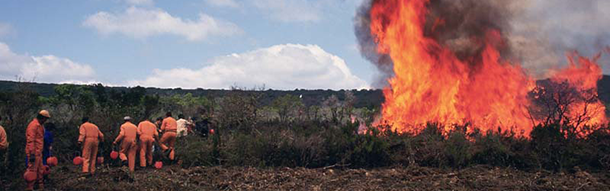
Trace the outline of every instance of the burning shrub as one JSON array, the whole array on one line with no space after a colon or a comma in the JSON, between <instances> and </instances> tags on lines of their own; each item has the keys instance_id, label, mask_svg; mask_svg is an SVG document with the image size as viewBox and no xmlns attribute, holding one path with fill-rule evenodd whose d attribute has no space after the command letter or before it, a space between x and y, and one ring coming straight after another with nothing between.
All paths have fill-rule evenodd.
<instances>
[{"instance_id":1,"label":"burning shrub","mask_svg":"<svg viewBox=\"0 0 610 191\"><path fill-rule=\"evenodd\" d=\"M593 126L597 127L602 124L606 123L605 108L598 95L597 86L598 76L588 76L581 71L591 68L596 68L601 71L598 66L593 64L587 59L580 57L579 68L572 60L569 68L550 80L540 81L532 93L535 104L530 108L535 119L544 125L557 124L563 124L560 129L561 133L565 136L570 137L583 137L590 133ZM574 75L577 77L569 77L569 75Z\"/></svg>"},{"instance_id":2,"label":"burning shrub","mask_svg":"<svg viewBox=\"0 0 610 191\"><path fill-rule=\"evenodd\" d=\"M565 83L571 88L558 94L550 93L535 97L550 101L542 105L543 119L536 115L537 105L527 96L532 90L537 91L534 79L518 62L512 62L507 26L512 12L509 8L513 1L491 1L413 0L409 1L393 0L373 0L364 2L356 24L356 29L364 56L374 62L384 72L389 72L388 83L384 90L385 101L382 106L381 122L401 132L418 133L424 128L427 122L437 122L447 124L471 124L487 132L497 127L508 128L517 128L516 132L527 137L535 124L563 123L568 120L577 132L584 125L600 125L606 123L605 107L597 97L597 82L602 76L601 67L597 64L600 54L591 59L574 54L568 55L568 67L548 73L552 82Z\"/></svg>"}]
</instances>

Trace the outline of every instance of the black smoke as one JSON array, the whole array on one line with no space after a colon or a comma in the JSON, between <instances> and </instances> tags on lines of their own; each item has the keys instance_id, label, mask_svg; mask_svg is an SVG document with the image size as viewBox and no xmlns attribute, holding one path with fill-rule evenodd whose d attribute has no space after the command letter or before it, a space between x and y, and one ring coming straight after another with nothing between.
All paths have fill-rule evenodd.
<instances>
[{"instance_id":1,"label":"black smoke","mask_svg":"<svg viewBox=\"0 0 610 191\"><path fill-rule=\"evenodd\" d=\"M385 54L379 54L377 51L377 44L376 44L369 28L371 20L369 16L369 11L372 4L372 0L364 0L363 4L358 8L354 22L355 22L355 34L357 37L359 45L359 49L363 57L373 63L374 63L378 70L375 80L372 85L373 87L380 88L387 86L387 79L393 76L393 63L389 55Z\"/></svg>"}]
</instances>

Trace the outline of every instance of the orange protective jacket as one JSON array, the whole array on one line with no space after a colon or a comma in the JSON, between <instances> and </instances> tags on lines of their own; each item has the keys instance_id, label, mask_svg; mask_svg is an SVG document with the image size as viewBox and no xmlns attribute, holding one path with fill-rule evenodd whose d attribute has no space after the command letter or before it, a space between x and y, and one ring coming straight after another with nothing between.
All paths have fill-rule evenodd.
<instances>
[{"instance_id":1,"label":"orange protective jacket","mask_svg":"<svg viewBox=\"0 0 610 191\"><path fill-rule=\"evenodd\" d=\"M83 124L82 124L79 129L79 137L78 142L82 143L86 139L92 139L103 140L103 138L104 136L96 125L88 122L87 122Z\"/></svg>"},{"instance_id":2,"label":"orange protective jacket","mask_svg":"<svg viewBox=\"0 0 610 191\"><path fill-rule=\"evenodd\" d=\"M1 125L0 127L0 150L6 150L8 148L8 144L7 137L5 130Z\"/></svg>"},{"instance_id":3,"label":"orange protective jacket","mask_svg":"<svg viewBox=\"0 0 610 191\"><path fill-rule=\"evenodd\" d=\"M177 123L175 119L171 117L168 117L164 119L161 126L161 130L164 132L176 132L177 130Z\"/></svg>"},{"instance_id":4,"label":"orange protective jacket","mask_svg":"<svg viewBox=\"0 0 610 191\"><path fill-rule=\"evenodd\" d=\"M114 142L117 143L122 140L124 139L128 140L132 140L134 141L136 140L137 132L137 128L134 124L130 122L127 122L120 126L120 132Z\"/></svg>"},{"instance_id":5,"label":"orange protective jacket","mask_svg":"<svg viewBox=\"0 0 610 191\"><path fill-rule=\"evenodd\" d=\"M158 133L156 125L149 121L143 121L138 124L137 134L140 136L140 139L147 138L153 138L158 140Z\"/></svg>"},{"instance_id":6,"label":"orange protective jacket","mask_svg":"<svg viewBox=\"0 0 610 191\"><path fill-rule=\"evenodd\" d=\"M103 135L99 129L96 125L92 123L86 122L81 125L79 131L79 143L83 144L82 147L82 156L84 159L82 168L82 172L87 173L95 173L96 169L96 158L98 151L99 142L103 140Z\"/></svg>"},{"instance_id":7,"label":"orange protective jacket","mask_svg":"<svg viewBox=\"0 0 610 191\"><path fill-rule=\"evenodd\" d=\"M27 155L25 156L29 156L33 154L37 156L43 155L42 154L44 139L44 129L37 119L35 119L31 121L27 127L26 132L26 145L25 150Z\"/></svg>"}]
</instances>

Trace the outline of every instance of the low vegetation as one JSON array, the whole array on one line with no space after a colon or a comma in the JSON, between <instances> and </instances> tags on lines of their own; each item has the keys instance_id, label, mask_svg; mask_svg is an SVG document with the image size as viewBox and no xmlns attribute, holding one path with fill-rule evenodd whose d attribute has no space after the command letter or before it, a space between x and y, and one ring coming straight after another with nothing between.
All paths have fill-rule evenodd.
<instances>
[{"instance_id":1,"label":"low vegetation","mask_svg":"<svg viewBox=\"0 0 610 191\"><path fill-rule=\"evenodd\" d=\"M362 123L370 127L378 108L360 108L353 106L356 98L347 90L340 100L335 96L330 96L317 105L305 105L298 96L284 95L267 104L261 103L261 94L256 91L245 91L236 89L221 97L194 96L190 94L178 95L149 95L140 87L120 91L112 90L100 85L85 86L61 85L55 87L55 96L41 97L26 85L16 91L0 92L0 114L9 137L10 147L0 164L2 169L0 176L4 184L19 178L24 169L25 126L41 108L49 109L53 117L51 121L57 126L53 151L63 164L68 164L78 153L77 140L79 119L86 115L99 126L106 139L100 150L101 155L106 156L112 151L110 144L118 132L122 117L128 114L138 121L143 119L160 117L166 110L208 120L207 128L214 129L216 133L205 136L199 133L178 139L177 154L182 168L189 169L204 166L282 168L344 168L348 169L390 167L431 167L443 169L464 169L479 166L506 167L527 171L575 172L575 169L597 172L610 169L610 129L605 126L587 129L591 132L584 136L567 136L565 132L572 126L561 124L549 124L536 126L529 137L517 136L511 131L483 132L456 125L450 133L442 132L443 124L430 124L419 134L404 134L391 131L389 127L379 127L364 129Z\"/></svg>"}]
</instances>

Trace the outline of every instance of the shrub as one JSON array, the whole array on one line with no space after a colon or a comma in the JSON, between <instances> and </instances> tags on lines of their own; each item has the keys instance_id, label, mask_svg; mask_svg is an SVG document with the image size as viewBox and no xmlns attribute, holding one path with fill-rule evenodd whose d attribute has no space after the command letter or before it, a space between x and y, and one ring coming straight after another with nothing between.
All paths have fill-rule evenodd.
<instances>
[{"instance_id":1,"label":"shrub","mask_svg":"<svg viewBox=\"0 0 610 191\"><path fill-rule=\"evenodd\" d=\"M349 160L353 167L377 167L389 165L391 163L390 159L389 148L389 144L387 140L377 133L364 134L366 135L357 136L353 143L353 147L351 151L352 152L348 152L349 156Z\"/></svg>"},{"instance_id":2,"label":"shrub","mask_svg":"<svg viewBox=\"0 0 610 191\"><path fill-rule=\"evenodd\" d=\"M562 126L558 124L551 124L546 126L538 125L532 130L531 137L531 147L534 154L534 158L540 168L555 170L560 170L566 168L572 168L578 164L578 158L575 151L578 150L578 144L575 139L567 139L565 134L561 132Z\"/></svg>"},{"instance_id":3,"label":"shrub","mask_svg":"<svg viewBox=\"0 0 610 191\"><path fill-rule=\"evenodd\" d=\"M448 134L447 140L444 143L444 154L447 159L446 160L448 166L460 168L465 166L469 164L471 157L470 148L471 142L467 138L465 132L461 131L454 131Z\"/></svg>"},{"instance_id":4,"label":"shrub","mask_svg":"<svg viewBox=\"0 0 610 191\"><path fill-rule=\"evenodd\" d=\"M358 111L366 124L372 122L376 110L354 110L349 92L342 98L331 96L324 103L324 107L304 104L308 102L295 96L279 97L273 104L270 100L264 111L260 100L261 93L255 91L233 90L223 97L209 100L203 97L190 95L174 96L145 95L144 88L135 88L122 91L113 90L107 91L100 85L82 88L67 85L58 87L56 96L44 98L25 87L16 92L0 92L0 111L11 145L6 154L6 161L0 175L8 176L21 173L24 165L25 127L40 108L47 108L56 115L50 120L56 124L54 151L62 164L70 161L80 150L76 144L80 117L86 113L105 135L105 143L100 146L100 155L108 156L112 148L110 143L117 136L123 116L130 115L137 120L155 116L164 110L181 110L191 113L205 114L216 133L208 137L190 136L179 139L176 151L183 167L211 165L270 167L304 167L313 168L330 166L356 168L369 168L396 165L413 165L448 168L461 168L477 164L525 169L569 170L577 166L594 170L610 169L610 130L606 127L580 127L585 134L575 135L575 127L563 124L537 125L527 139L509 131L480 132L476 130L467 132L465 126L452 126L453 131L446 132L443 124L429 123L417 134L393 132L389 126L372 127L364 134L358 134L359 122L352 123L348 119L354 111ZM279 118L276 112L281 110L283 115Z\"/></svg>"},{"instance_id":5,"label":"shrub","mask_svg":"<svg viewBox=\"0 0 610 191\"><path fill-rule=\"evenodd\" d=\"M203 139L197 136L188 136L184 137L178 138L176 146L176 155L182 162L182 167L188 168L195 166L211 166L216 164L212 154L213 150L213 142L209 139Z\"/></svg>"},{"instance_id":6,"label":"shrub","mask_svg":"<svg viewBox=\"0 0 610 191\"><path fill-rule=\"evenodd\" d=\"M413 155L417 164L423 166L427 166L438 167L443 166L446 162L446 158L444 154L443 145L444 138L441 130L441 126L437 124L427 124L420 134L413 137L413 143L412 147L414 151Z\"/></svg>"}]
</instances>

